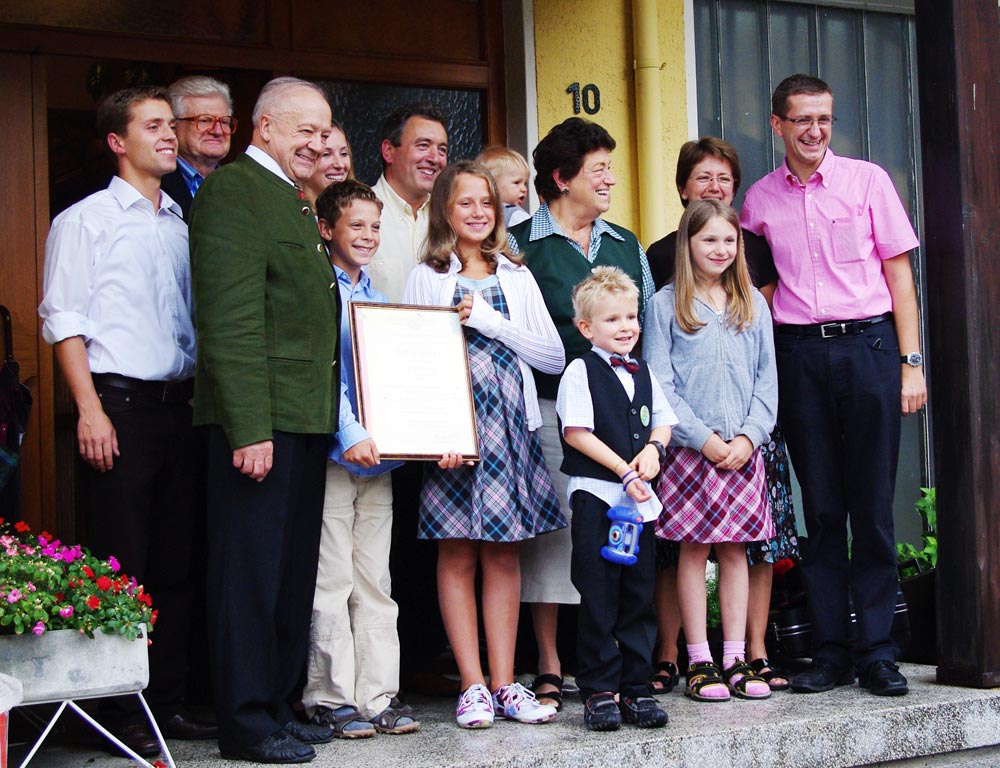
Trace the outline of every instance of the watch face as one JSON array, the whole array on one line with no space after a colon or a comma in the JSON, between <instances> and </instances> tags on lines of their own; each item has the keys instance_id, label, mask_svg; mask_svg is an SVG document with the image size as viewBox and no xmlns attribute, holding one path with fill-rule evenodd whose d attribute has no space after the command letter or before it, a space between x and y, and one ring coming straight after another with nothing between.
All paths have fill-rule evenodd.
<instances>
[{"instance_id":1,"label":"watch face","mask_svg":"<svg viewBox=\"0 0 1000 768\"><path fill-rule=\"evenodd\" d=\"M923 361L923 356L919 353L911 353L905 357L905 362L911 366L916 367L922 365Z\"/></svg>"}]
</instances>

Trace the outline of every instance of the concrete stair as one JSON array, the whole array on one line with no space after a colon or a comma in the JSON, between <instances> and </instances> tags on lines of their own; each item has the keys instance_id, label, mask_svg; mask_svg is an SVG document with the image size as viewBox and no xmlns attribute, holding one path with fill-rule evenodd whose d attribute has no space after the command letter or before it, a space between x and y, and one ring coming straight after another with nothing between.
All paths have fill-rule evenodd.
<instances>
[{"instance_id":1,"label":"concrete stair","mask_svg":"<svg viewBox=\"0 0 1000 768\"><path fill-rule=\"evenodd\" d=\"M455 726L451 700L416 699L412 703L423 726L419 734L381 737L359 741L338 741L318 747L315 768L579 768L587 766L678 768L837 768L866 765L902 768L1000 767L1000 689L980 690L937 685L933 666L902 665L912 687L908 697L877 698L853 685L822 694L808 695L780 692L765 701L734 701L712 704L689 701L677 690L659 699L671 718L667 728L646 731L626 726L616 733L596 734L583 729L581 703L570 700L556 721L535 727L500 720L490 730L464 731ZM74 747L54 746L44 749L31 764L43 768L66 768L85 764L91 768L122 768L122 759ZM177 766L239 766L220 759L215 742L170 742Z\"/></svg>"}]
</instances>

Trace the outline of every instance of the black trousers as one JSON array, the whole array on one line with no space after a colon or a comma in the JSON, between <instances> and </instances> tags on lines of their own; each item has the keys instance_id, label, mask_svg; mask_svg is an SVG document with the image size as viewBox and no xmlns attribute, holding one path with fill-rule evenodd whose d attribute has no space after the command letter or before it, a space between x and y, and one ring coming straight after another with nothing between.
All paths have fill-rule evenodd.
<instances>
[{"instance_id":1,"label":"black trousers","mask_svg":"<svg viewBox=\"0 0 1000 768\"><path fill-rule=\"evenodd\" d=\"M291 700L298 693L307 656L312 604L316 581L329 436L274 433L274 465L264 480L258 483L232 467L232 450L220 426L208 426L208 528L209 532L208 617L212 669L220 747L228 751L256 743L292 720Z\"/></svg>"},{"instance_id":2,"label":"black trousers","mask_svg":"<svg viewBox=\"0 0 1000 768\"><path fill-rule=\"evenodd\" d=\"M600 548L606 544L610 524L606 514L608 505L590 493L576 490L571 499L573 514L571 526L572 545L571 578L581 597L578 624L577 659L577 684L584 699L594 693L607 691L618 692L631 697L651 695L649 680L652 674L652 657L657 628L653 600L655 569L653 524L645 524L639 540L638 562L631 566L614 564L600 556Z\"/></svg>"},{"instance_id":3,"label":"black trousers","mask_svg":"<svg viewBox=\"0 0 1000 768\"><path fill-rule=\"evenodd\" d=\"M191 406L186 403L166 404L138 393L99 384L95 385L105 411L116 430L120 453L114 460L113 468L103 474L84 464L83 480L88 502L87 523L90 549L99 557L115 556L121 563L123 571L136 578L150 594L158 614L149 649L150 681L144 696L158 715L175 715L185 691L192 583L190 561L194 535L196 458ZM122 703L127 711L138 712L136 707Z\"/></svg>"},{"instance_id":4,"label":"black trousers","mask_svg":"<svg viewBox=\"0 0 1000 768\"><path fill-rule=\"evenodd\" d=\"M876 660L895 660L899 651L889 635L896 605L897 575L892 509L901 427L901 372L898 343L892 322L883 322L859 334L826 339L776 333L776 353L780 393L779 417L801 487L809 545L803 564L813 632L813 656L846 669L853 662L861 670ZM852 596L858 623L858 643L851 649L848 596ZM848 518L851 531L851 548L848 556Z\"/></svg>"}]
</instances>

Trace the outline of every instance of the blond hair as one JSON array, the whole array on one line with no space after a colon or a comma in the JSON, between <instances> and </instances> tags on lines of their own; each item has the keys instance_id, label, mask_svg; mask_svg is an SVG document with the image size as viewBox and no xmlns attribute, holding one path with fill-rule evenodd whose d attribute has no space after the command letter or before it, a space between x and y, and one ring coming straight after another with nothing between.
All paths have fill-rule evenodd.
<instances>
[{"instance_id":1,"label":"blond hair","mask_svg":"<svg viewBox=\"0 0 1000 768\"><path fill-rule=\"evenodd\" d=\"M611 266L600 266L592 269L590 275L574 287L572 294L572 302L575 316L574 322L592 321L596 305L598 301L609 296L615 296L625 300L633 300L638 308L639 290L632 278L619 268Z\"/></svg>"},{"instance_id":2,"label":"blond hair","mask_svg":"<svg viewBox=\"0 0 1000 768\"><path fill-rule=\"evenodd\" d=\"M751 281L745 258L742 230L735 210L718 200L704 199L691 203L686 209L678 228L675 268L675 315L680 326L686 333L694 333L706 324L699 319L694 307L695 280L690 251L690 239L695 236L714 218L721 218L735 228L737 235L737 256L720 278L728 297L726 312L728 325L740 332L748 329L754 320L754 310Z\"/></svg>"},{"instance_id":3,"label":"blond hair","mask_svg":"<svg viewBox=\"0 0 1000 768\"><path fill-rule=\"evenodd\" d=\"M456 182L461 174L483 179L486 183L495 217L494 228L481 245L482 258L495 269L498 262L498 255L502 254L514 263L521 263L521 257L507 252L508 243L498 188L493 177L484 166L470 160L461 160L447 166L436 179L431 192L428 231L425 252L422 259L435 271L443 274L448 272L453 252L465 266L457 246L457 236L450 223L449 214L454 199Z\"/></svg>"},{"instance_id":4,"label":"blond hair","mask_svg":"<svg viewBox=\"0 0 1000 768\"><path fill-rule=\"evenodd\" d=\"M524 173L526 182L530 173L529 167L526 160L519 152L505 146L492 146L482 151L474 161L485 167L495 178L504 172L515 173L519 171Z\"/></svg>"}]
</instances>

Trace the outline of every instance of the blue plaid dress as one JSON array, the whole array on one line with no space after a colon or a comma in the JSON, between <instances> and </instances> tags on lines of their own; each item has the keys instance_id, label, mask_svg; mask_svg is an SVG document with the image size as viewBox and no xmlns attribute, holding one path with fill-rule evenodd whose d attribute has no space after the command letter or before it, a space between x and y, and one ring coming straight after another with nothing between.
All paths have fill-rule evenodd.
<instances>
[{"instance_id":1,"label":"blue plaid dress","mask_svg":"<svg viewBox=\"0 0 1000 768\"><path fill-rule=\"evenodd\" d=\"M520 368L516 354L500 342L465 326L481 458L474 466L464 466L451 470L442 470L432 463L427 464L421 496L418 536L421 540L454 538L501 542L520 541L567 526L546 467L537 433L527 430ZM506 318L510 316L499 284L495 278L489 286L480 290L481 296ZM457 304L468 291L459 282L454 299Z\"/></svg>"}]
</instances>

